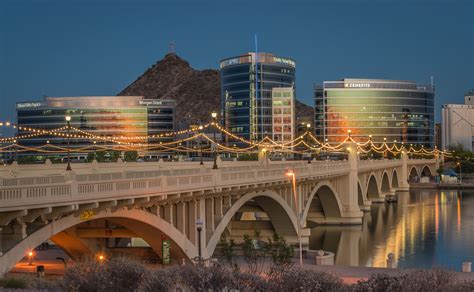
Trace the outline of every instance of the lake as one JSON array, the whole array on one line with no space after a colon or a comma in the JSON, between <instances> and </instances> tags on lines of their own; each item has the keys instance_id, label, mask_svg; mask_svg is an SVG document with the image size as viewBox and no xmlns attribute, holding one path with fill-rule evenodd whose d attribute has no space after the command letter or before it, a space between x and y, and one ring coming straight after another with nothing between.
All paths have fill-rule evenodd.
<instances>
[{"instance_id":1,"label":"lake","mask_svg":"<svg viewBox=\"0 0 474 292\"><path fill-rule=\"evenodd\" d=\"M398 197L398 203L383 203L373 204L370 212L365 212L363 224L358 226L319 226L311 228L310 249L322 249L336 253L336 265L342 265L377 267L386 267L387 253L394 253L398 268L417 268L442 267L460 270L462 262L467 261L474 262L474 191L436 190L413 190L415 191L397 193Z\"/></svg>"}]
</instances>

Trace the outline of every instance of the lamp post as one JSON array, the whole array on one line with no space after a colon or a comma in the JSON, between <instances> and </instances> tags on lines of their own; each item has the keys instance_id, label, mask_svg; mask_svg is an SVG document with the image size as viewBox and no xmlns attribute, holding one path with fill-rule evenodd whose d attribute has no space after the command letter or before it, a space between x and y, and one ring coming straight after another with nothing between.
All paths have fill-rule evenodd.
<instances>
[{"instance_id":1,"label":"lamp post","mask_svg":"<svg viewBox=\"0 0 474 292\"><path fill-rule=\"evenodd\" d=\"M308 149L308 150L310 154L308 161L308 164L311 164L312 155L311 154L311 150L310 148L308 136L309 136L311 125L312 124L308 123L306 124L307 130L306 137L306 141Z\"/></svg>"},{"instance_id":2,"label":"lamp post","mask_svg":"<svg viewBox=\"0 0 474 292\"><path fill-rule=\"evenodd\" d=\"M286 173L287 176L291 177L292 181L292 189L295 202L297 206L298 220L297 225L298 223L298 229L297 234L298 232L299 248L299 258L300 266L304 265L303 264L302 249L301 226L302 216L300 202L299 197L296 190L296 175L294 171L291 170Z\"/></svg>"},{"instance_id":3,"label":"lamp post","mask_svg":"<svg viewBox=\"0 0 474 292\"><path fill-rule=\"evenodd\" d=\"M213 169L218 169L217 160L217 146L216 137L216 133L215 128L213 133L214 147L213 152L214 160ZM217 114L214 110L211 115L213 120L213 123L216 127L217 123L216 122Z\"/></svg>"},{"instance_id":4,"label":"lamp post","mask_svg":"<svg viewBox=\"0 0 474 292\"><path fill-rule=\"evenodd\" d=\"M199 217L196 221L196 228L198 232L198 256L200 262L202 259L201 236L202 229L203 223L203 222Z\"/></svg>"},{"instance_id":5,"label":"lamp post","mask_svg":"<svg viewBox=\"0 0 474 292\"><path fill-rule=\"evenodd\" d=\"M67 125L67 166L66 171L71 171L72 169L70 163L70 126L71 116L67 115L65 118Z\"/></svg>"},{"instance_id":6,"label":"lamp post","mask_svg":"<svg viewBox=\"0 0 474 292\"><path fill-rule=\"evenodd\" d=\"M462 166L460 162L457 162L457 166L459 166L460 178L459 184L462 184Z\"/></svg>"},{"instance_id":7,"label":"lamp post","mask_svg":"<svg viewBox=\"0 0 474 292\"><path fill-rule=\"evenodd\" d=\"M93 141L94 147L94 159L92 160L97 160L97 150L96 146L97 142L95 141Z\"/></svg>"},{"instance_id":8,"label":"lamp post","mask_svg":"<svg viewBox=\"0 0 474 292\"><path fill-rule=\"evenodd\" d=\"M201 137L199 137L199 141L200 155L200 165L203 165L204 164L203 161L202 143ZM201 124L199 127L200 132L203 128L203 127Z\"/></svg>"},{"instance_id":9,"label":"lamp post","mask_svg":"<svg viewBox=\"0 0 474 292\"><path fill-rule=\"evenodd\" d=\"M32 264L33 260L33 258L34 254L33 251L29 251L28 254L28 265L30 265L30 266L34 264Z\"/></svg>"}]
</instances>

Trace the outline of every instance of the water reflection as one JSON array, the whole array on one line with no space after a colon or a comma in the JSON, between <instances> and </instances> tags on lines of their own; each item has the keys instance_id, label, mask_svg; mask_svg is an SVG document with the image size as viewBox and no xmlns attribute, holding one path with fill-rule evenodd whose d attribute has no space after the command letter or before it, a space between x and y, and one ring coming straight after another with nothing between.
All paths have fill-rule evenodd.
<instances>
[{"instance_id":1,"label":"water reflection","mask_svg":"<svg viewBox=\"0 0 474 292\"><path fill-rule=\"evenodd\" d=\"M398 267L423 267L442 266L459 270L463 261L474 261L474 192L466 192L429 190L398 193L398 202L389 204L374 204L369 212L365 213L362 226L319 226L311 229L310 249L323 249L336 253L336 264L341 265L385 267L387 254L391 252L395 254Z\"/></svg>"}]
</instances>

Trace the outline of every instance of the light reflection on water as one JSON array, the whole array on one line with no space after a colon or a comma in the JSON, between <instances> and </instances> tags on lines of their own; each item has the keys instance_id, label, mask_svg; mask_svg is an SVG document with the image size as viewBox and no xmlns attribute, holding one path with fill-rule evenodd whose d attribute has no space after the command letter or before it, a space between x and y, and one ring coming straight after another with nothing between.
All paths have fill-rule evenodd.
<instances>
[{"instance_id":1,"label":"light reflection on water","mask_svg":"<svg viewBox=\"0 0 474 292\"><path fill-rule=\"evenodd\" d=\"M373 204L370 212L365 212L362 226L320 226L311 228L310 249L323 249L336 253L336 264L343 265L378 267L385 267L387 254L391 252L395 254L398 267L418 267L416 268L439 266L460 270L461 263L465 261L474 262L474 191L464 191L460 193L456 191L423 190L398 193L398 203Z\"/></svg>"}]
</instances>

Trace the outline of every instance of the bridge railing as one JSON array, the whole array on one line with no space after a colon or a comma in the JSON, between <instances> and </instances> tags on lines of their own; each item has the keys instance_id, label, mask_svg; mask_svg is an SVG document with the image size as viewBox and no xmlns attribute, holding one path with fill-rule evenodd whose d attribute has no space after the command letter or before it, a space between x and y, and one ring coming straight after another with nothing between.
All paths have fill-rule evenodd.
<instances>
[{"instance_id":1,"label":"bridge railing","mask_svg":"<svg viewBox=\"0 0 474 292\"><path fill-rule=\"evenodd\" d=\"M62 165L14 165L0 167L0 211L16 210L27 205L31 208L39 208L47 206L62 205L66 203L74 203L78 204L131 198L150 197L157 200L165 199L167 195L207 191L212 192L228 187L277 181L290 180L285 174L290 168L296 173L297 177L343 175L349 171L348 161L318 161L310 164L302 161L280 162L267 163L251 162L221 162L218 170L212 170L210 165L200 166L198 162L135 163L73 164L73 171L67 172Z\"/></svg>"}]
</instances>

